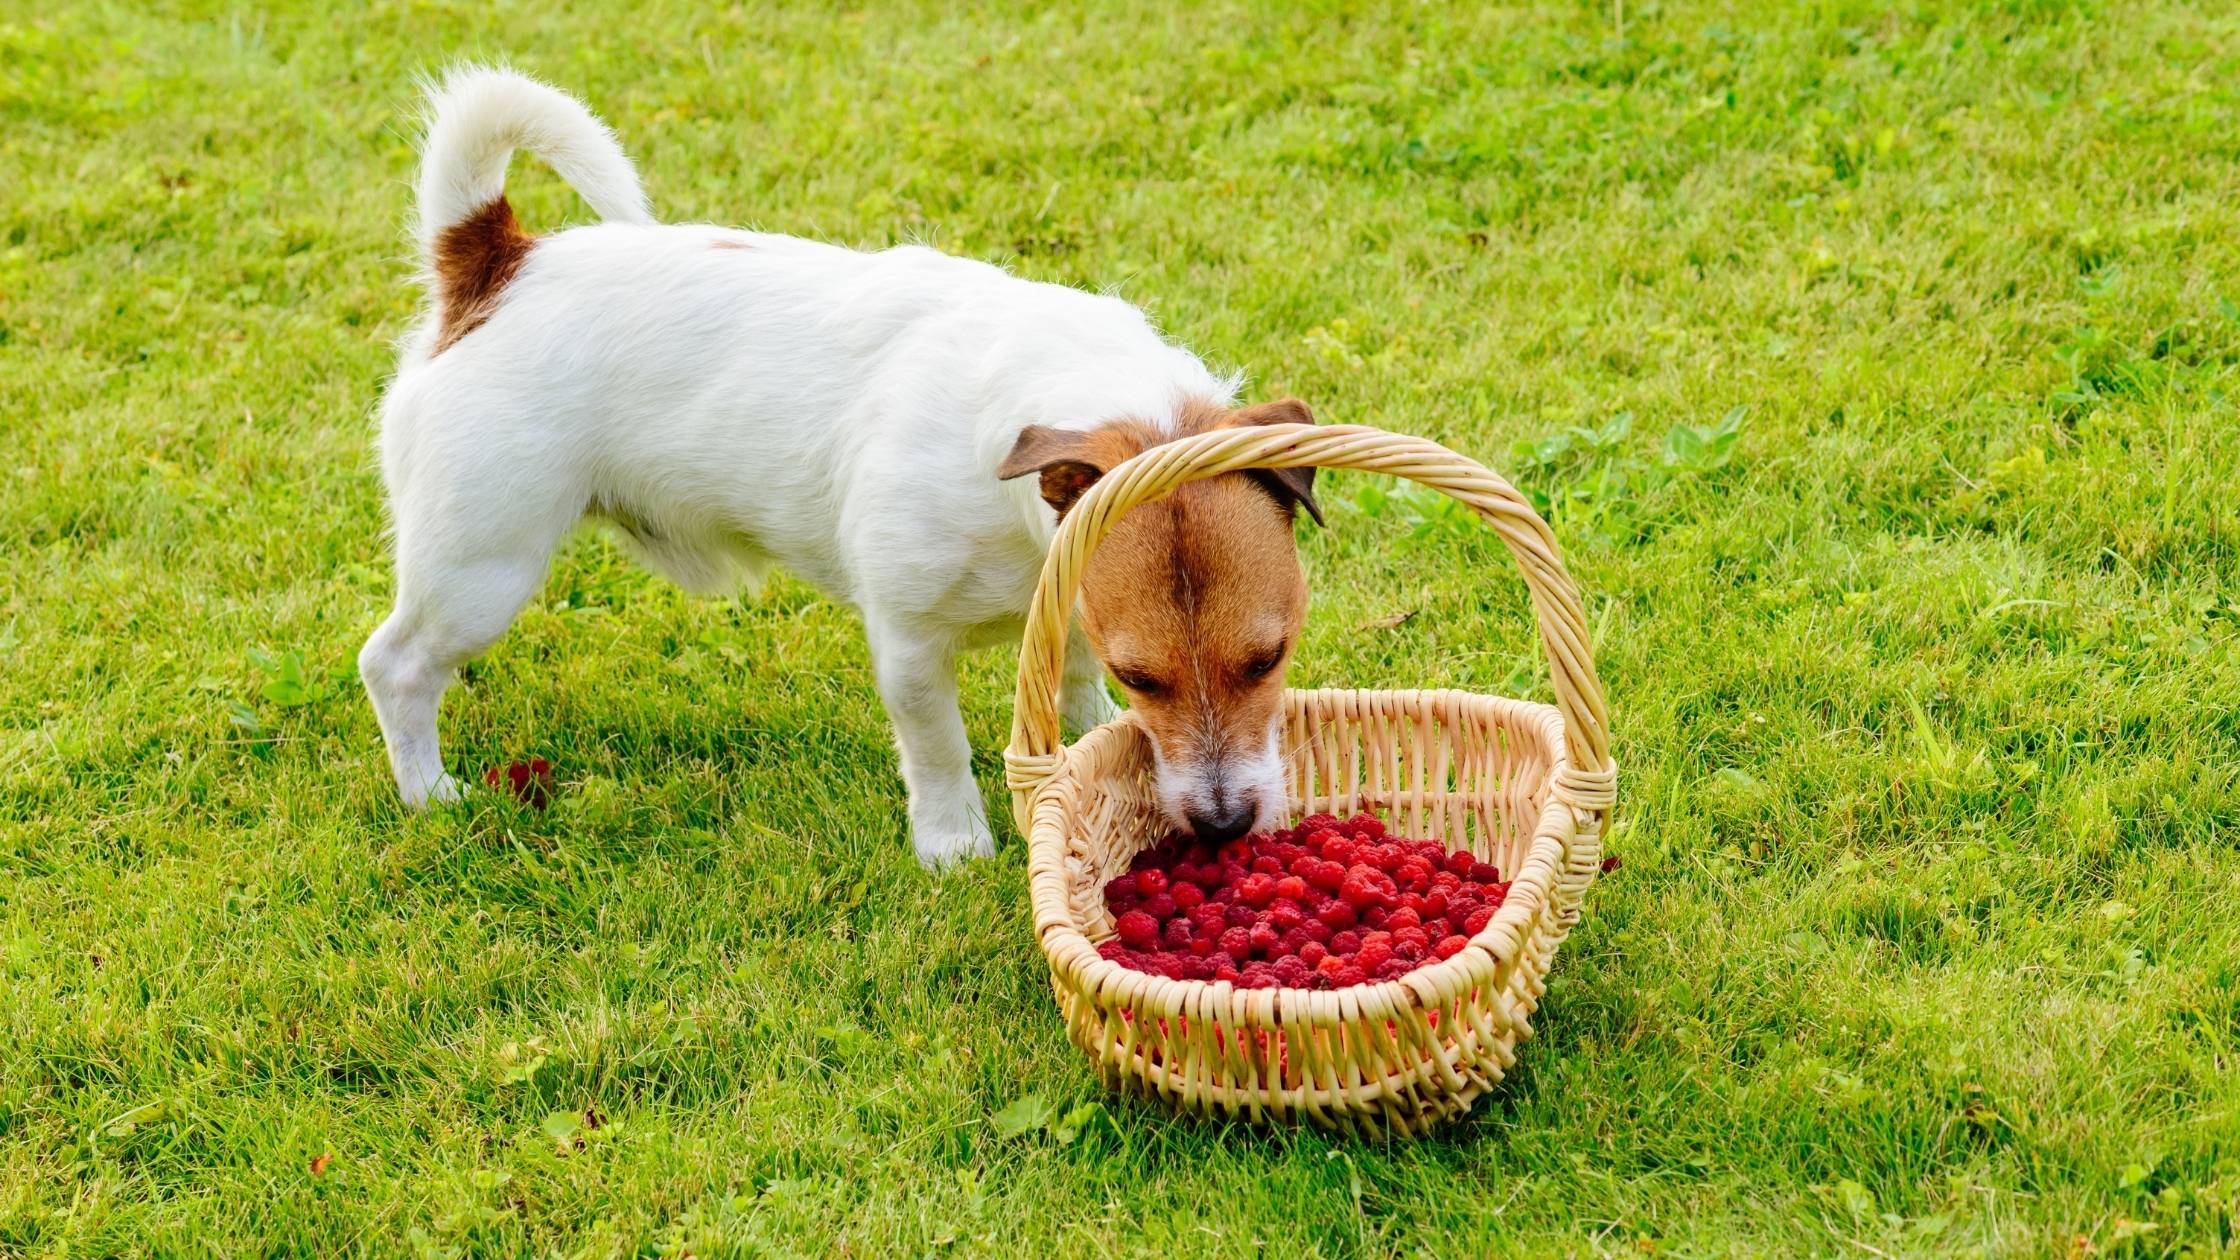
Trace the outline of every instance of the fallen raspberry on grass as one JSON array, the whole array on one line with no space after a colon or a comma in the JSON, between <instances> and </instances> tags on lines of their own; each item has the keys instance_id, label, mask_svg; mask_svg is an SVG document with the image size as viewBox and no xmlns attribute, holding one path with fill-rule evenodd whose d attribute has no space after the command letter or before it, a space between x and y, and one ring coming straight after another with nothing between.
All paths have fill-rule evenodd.
<instances>
[{"instance_id":1,"label":"fallen raspberry on grass","mask_svg":"<svg viewBox=\"0 0 2240 1260\"><path fill-rule=\"evenodd\" d=\"M491 789L508 791L513 797L538 809L548 806L555 787L552 763L538 756L525 762L514 762L502 767L493 767L485 771L484 782Z\"/></svg>"}]
</instances>

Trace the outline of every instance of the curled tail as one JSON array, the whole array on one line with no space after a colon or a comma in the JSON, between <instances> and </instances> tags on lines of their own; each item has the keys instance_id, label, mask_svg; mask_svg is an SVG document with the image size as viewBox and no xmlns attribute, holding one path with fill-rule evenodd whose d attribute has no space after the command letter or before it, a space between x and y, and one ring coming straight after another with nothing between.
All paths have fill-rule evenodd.
<instances>
[{"instance_id":1,"label":"curled tail","mask_svg":"<svg viewBox=\"0 0 2240 1260\"><path fill-rule=\"evenodd\" d=\"M439 353L489 317L503 288L526 259L534 240L520 229L504 196L504 176L514 149L527 149L545 161L605 220L635 223L653 222L636 173L613 134L578 99L510 70L469 66L455 70L428 92L428 121L418 184L418 232L440 315L435 351Z\"/></svg>"}]
</instances>

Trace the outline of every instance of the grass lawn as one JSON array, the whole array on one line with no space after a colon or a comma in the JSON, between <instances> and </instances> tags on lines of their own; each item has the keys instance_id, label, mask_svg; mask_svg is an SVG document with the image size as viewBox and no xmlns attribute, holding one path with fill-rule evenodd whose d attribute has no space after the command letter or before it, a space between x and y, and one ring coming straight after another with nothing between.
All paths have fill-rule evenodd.
<instances>
[{"instance_id":1,"label":"grass lawn","mask_svg":"<svg viewBox=\"0 0 2240 1260\"><path fill-rule=\"evenodd\" d=\"M1370 12L1255 6L717 11L703 4L249 6L84 1L0 11L0 1253L909 1255L2170 1254L2240 1249L2240 304L2240 9L2192 0L1434 5ZM504 56L585 96L623 135L659 211L873 246L914 239L1139 301L1180 341L1325 417L1416 430L1485 459L1544 497L1589 602L1623 776L1622 868L1596 886L1512 1078L1435 1140L1387 1145L1184 1121L1101 1092L1057 1021L1028 922L1022 849L936 880L911 860L890 744L853 615L784 580L758 600L692 601L583 534L510 634L453 692L444 727L455 772L545 755L564 785L556 806L402 814L351 662L390 595L370 414L409 319L412 75L457 55ZM1520 584L1488 534L1389 483L1331 475L1331 529L1302 533L1317 600L1297 682L1547 693ZM998 815L1012 652L967 665L967 718ZM550 229L588 214L541 166L520 162L512 186L525 222ZM1005 1136L994 1117L1086 1105L1083 1123Z\"/></svg>"}]
</instances>

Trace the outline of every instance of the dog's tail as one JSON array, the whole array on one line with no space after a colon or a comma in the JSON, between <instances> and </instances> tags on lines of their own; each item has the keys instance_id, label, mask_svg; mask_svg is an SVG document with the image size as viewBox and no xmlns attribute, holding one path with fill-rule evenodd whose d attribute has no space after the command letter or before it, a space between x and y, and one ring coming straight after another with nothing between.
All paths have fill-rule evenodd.
<instances>
[{"instance_id":1,"label":"dog's tail","mask_svg":"<svg viewBox=\"0 0 2240 1260\"><path fill-rule=\"evenodd\" d=\"M605 220L638 223L653 221L635 171L613 134L580 101L550 86L506 69L465 65L428 88L428 121L417 188L420 242L433 262L446 231L478 215L495 215L494 206L503 205L505 172L514 149L527 149L544 160ZM510 226L509 208L502 215Z\"/></svg>"}]
</instances>

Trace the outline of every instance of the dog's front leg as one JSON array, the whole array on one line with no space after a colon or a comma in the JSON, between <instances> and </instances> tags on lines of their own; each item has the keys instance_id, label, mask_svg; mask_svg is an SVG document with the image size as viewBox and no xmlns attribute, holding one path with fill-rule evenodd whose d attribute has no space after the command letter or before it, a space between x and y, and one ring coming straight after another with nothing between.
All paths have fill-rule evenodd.
<instances>
[{"instance_id":1,"label":"dog's front leg","mask_svg":"<svg viewBox=\"0 0 2240 1260\"><path fill-rule=\"evenodd\" d=\"M1077 736L1115 719L1120 713L1105 684L1103 667L1085 633L1076 625L1068 637L1060 687L1060 705L1063 722Z\"/></svg>"},{"instance_id":2,"label":"dog's front leg","mask_svg":"<svg viewBox=\"0 0 2240 1260\"><path fill-rule=\"evenodd\" d=\"M866 626L878 687L898 741L901 774L907 791L913 846L920 863L932 870L995 852L984 801L971 772L969 743L960 712L954 672L954 638L939 631L928 632L901 620L867 615Z\"/></svg>"}]
</instances>

